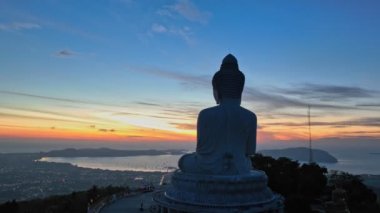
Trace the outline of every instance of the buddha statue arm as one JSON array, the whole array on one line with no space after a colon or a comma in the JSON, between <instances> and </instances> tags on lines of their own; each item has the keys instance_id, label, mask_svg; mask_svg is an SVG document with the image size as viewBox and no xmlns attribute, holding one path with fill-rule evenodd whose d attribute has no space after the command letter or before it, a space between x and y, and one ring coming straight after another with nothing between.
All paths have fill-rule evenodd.
<instances>
[{"instance_id":1,"label":"buddha statue arm","mask_svg":"<svg viewBox=\"0 0 380 213\"><path fill-rule=\"evenodd\" d=\"M198 155L204 155L202 156L208 155L208 156L214 152L217 147L217 143L221 141L216 141L213 135L215 134L213 130L215 127L215 119L213 119L213 112L209 109L205 109L200 112L198 116L197 127L197 144L196 151Z\"/></svg>"},{"instance_id":2,"label":"buddha statue arm","mask_svg":"<svg viewBox=\"0 0 380 213\"><path fill-rule=\"evenodd\" d=\"M205 123L204 119L202 115L202 111L201 111L198 116L197 123L197 141L196 152L198 153L202 151L204 143L205 132Z\"/></svg>"},{"instance_id":3,"label":"buddha statue arm","mask_svg":"<svg viewBox=\"0 0 380 213\"><path fill-rule=\"evenodd\" d=\"M257 119L255 115L254 114L254 119L253 124L250 128L249 131L248 135L249 133L247 144L246 152L247 156L255 154L256 150L256 146L257 128Z\"/></svg>"}]
</instances>

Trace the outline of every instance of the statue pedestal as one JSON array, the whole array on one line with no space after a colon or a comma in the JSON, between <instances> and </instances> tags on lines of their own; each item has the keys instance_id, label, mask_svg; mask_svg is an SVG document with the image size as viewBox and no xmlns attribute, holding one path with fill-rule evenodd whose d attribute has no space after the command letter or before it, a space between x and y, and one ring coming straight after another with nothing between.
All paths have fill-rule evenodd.
<instances>
[{"instance_id":1,"label":"statue pedestal","mask_svg":"<svg viewBox=\"0 0 380 213\"><path fill-rule=\"evenodd\" d=\"M191 174L184 173L178 170L172 175L171 183L165 191L157 192L153 197L156 202L161 208L161 212L250 212L282 212L283 206L282 197L273 193L267 186L267 176L263 171L253 170L248 174L244 175L213 175Z\"/></svg>"}]
</instances>

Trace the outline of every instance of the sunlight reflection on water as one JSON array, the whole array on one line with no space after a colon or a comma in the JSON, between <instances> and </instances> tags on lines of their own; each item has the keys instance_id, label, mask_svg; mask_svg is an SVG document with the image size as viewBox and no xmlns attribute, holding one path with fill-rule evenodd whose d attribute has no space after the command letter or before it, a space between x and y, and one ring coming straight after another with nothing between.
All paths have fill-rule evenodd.
<instances>
[{"instance_id":1,"label":"sunlight reflection on water","mask_svg":"<svg viewBox=\"0 0 380 213\"><path fill-rule=\"evenodd\" d=\"M171 172L178 168L177 163L181 155L172 155L168 154L166 155L148 155L124 157L44 157L39 160L45 162L68 163L79 167L97 169L117 171L128 171L151 172ZM330 170L336 170L348 172L352 174L375 174L380 175L380 166L378 163L380 159L380 155L361 155L361 158L342 158L338 159L338 163L319 163L320 165L325 167Z\"/></svg>"},{"instance_id":2,"label":"sunlight reflection on water","mask_svg":"<svg viewBox=\"0 0 380 213\"><path fill-rule=\"evenodd\" d=\"M38 160L44 162L69 163L76 166L86 168L99 169L117 171L129 171L152 172L168 172L173 171L177 168L177 164L178 160L182 155L157 155L153 156L147 155L143 155L141 156L119 157L44 157Z\"/></svg>"}]
</instances>

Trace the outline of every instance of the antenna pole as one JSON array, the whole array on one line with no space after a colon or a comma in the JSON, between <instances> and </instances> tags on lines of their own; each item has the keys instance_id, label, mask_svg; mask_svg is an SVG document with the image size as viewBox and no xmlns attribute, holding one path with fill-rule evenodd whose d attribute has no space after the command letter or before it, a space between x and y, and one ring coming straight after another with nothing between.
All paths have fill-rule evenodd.
<instances>
[{"instance_id":1,"label":"antenna pole","mask_svg":"<svg viewBox=\"0 0 380 213\"><path fill-rule=\"evenodd\" d=\"M311 108L309 104L308 107L308 118L309 134L309 162L310 164L313 163L313 159L312 146L311 128L311 123L310 112Z\"/></svg>"}]
</instances>

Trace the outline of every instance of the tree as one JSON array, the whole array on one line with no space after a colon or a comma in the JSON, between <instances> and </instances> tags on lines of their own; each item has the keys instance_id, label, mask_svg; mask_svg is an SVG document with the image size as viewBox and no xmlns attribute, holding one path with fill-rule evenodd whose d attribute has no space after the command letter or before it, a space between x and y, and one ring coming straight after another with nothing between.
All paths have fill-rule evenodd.
<instances>
[{"instance_id":1,"label":"tree","mask_svg":"<svg viewBox=\"0 0 380 213\"><path fill-rule=\"evenodd\" d=\"M18 203L14 200L10 201L9 201L1 205L0 206L0 212L15 213L17 213L19 209Z\"/></svg>"},{"instance_id":2,"label":"tree","mask_svg":"<svg viewBox=\"0 0 380 213\"><path fill-rule=\"evenodd\" d=\"M327 183L327 179L326 175L328 171L327 172L327 168L321 167L315 163L311 163L313 164L304 164L299 168L298 189L298 193L303 195L312 200L320 196L324 190L325 187Z\"/></svg>"},{"instance_id":3,"label":"tree","mask_svg":"<svg viewBox=\"0 0 380 213\"><path fill-rule=\"evenodd\" d=\"M380 208L377 202L377 198L376 194L363 183L362 179L358 176L343 172L336 172L331 174L329 180L329 184L333 185L335 189L336 188L340 188L346 191L347 195L347 203L349 208L352 213L359 213L363 212L370 213L380 212Z\"/></svg>"},{"instance_id":4,"label":"tree","mask_svg":"<svg viewBox=\"0 0 380 213\"><path fill-rule=\"evenodd\" d=\"M310 204L315 199L319 198L325 187L327 182L327 179L325 175L327 173L327 169L315 164L302 164L284 157L278 158L277 160L271 157L260 155L262 154L256 154L252 159L253 168L265 171L268 177L268 186L274 191L284 196L285 200L285 208L286 212L311 212Z\"/></svg>"}]
</instances>

